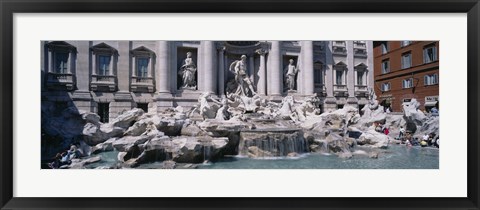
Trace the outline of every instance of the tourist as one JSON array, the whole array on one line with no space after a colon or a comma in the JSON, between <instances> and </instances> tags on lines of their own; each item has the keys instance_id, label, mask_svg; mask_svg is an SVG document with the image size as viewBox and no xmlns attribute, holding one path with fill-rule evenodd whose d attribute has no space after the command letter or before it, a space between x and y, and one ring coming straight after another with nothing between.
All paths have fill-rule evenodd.
<instances>
[{"instance_id":1,"label":"tourist","mask_svg":"<svg viewBox=\"0 0 480 210\"><path fill-rule=\"evenodd\" d=\"M383 133L388 136L389 132L389 130L387 126L385 126L383 130Z\"/></svg>"},{"instance_id":2,"label":"tourist","mask_svg":"<svg viewBox=\"0 0 480 210\"><path fill-rule=\"evenodd\" d=\"M61 165L61 161L60 161L62 157L62 154L60 153L56 153L58 154L54 157L54 161L50 163L48 163L48 166L53 169L58 169Z\"/></svg>"},{"instance_id":3,"label":"tourist","mask_svg":"<svg viewBox=\"0 0 480 210\"><path fill-rule=\"evenodd\" d=\"M419 143L418 138L413 138L411 141L412 146L419 146L420 145L420 141Z\"/></svg>"},{"instance_id":4,"label":"tourist","mask_svg":"<svg viewBox=\"0 0 480 210\"><path fill-rule=\"evenodd\" d=\"M430 146L434 145L434 140L435 142L434 136L435 138L435 133L430 133L429 136L427 143L428 143L428 146Z\"/></svg>"},{"instance_id":5,"label":"tourist","mask_svg":"<svg viewBox=\"0 0 480 210\"><path fill-rule=\"evenodd\" d=\"M398 134L398 139L402 139L405 133L405 128L402 127L404 126L400 126L399 135Z\"/></svg>"},{"instance_id":6,"label":"tourist","mask_svg":"<svg viewBox=\"0 0 480 210\"><path fill-rule=\"evenodd\" d=\"M382 125L376 122L374 123L375 127L375 131L380 132L378 133L382 133L383 132Z\"/></svg>"},{"instance_id":7,"label":"tourist","mask_svg":"<svg viewBox=\"0 0 480 210\"><path fill-rule=\"evenodd\" d=\"M429 134L424 134L422 137L422 142L425 141L423 142L427 143L430 137Z\"/></svg>"},{"instance_id":8,"label":"tourist","mask_svg":"<svg viewBox=\"0 0 480 210\"><path fill-rule=\"evenodd\" d=\"M439 148L439 136L438 135L435 141L434 144L435 147Z\"/></svg>"},{"instance_id":9,"label":"tourist","mask_svg":"<svg viewBox=\"0 0 480 210\"><path fill-rule=\"evenodd\" d=\"M423 147L427 147L428 145L428 143L427 142L422 140L420 143L420 146Z\"/></svg>"},{"instance_id":10,"label":"tourist","mask_svg":"<svg viewBox=\"0 0 480 210\"><path fill-rule=\"evenodd\" d=\"M412 141L411 143L410 138L407 137L405 140L406 147L407 146L412 146Z\"/></svg>"},{"instance_id":11,"label":"tourist","mask_svg":"<svg viewBox=\"0 0 480 210\"><path fill-rule=\"evenodd\" d=\"M439 116L439 113L437 108L435 107L434 107L430 110L433 117L434 116Z\"/></svg>"}]
</instances>

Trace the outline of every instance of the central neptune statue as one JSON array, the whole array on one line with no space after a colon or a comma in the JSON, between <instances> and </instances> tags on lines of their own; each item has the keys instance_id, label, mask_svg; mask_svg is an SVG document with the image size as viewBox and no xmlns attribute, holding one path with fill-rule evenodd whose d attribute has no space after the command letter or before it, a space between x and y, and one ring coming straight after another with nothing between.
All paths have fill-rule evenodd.
<instances>
[{"instance_id":1,"label":"central neptune statue","mask_svg":"<svg viewBox=\"0 0 480 210\"><path fill-rule=\"evenodd\" d=\"M235 74L235 78L233 86L236 86L236 89L233 87L230 87L230 91L232 88L234 89L234 93L241 96L248 96L248 93L251 93L252 95L256 95L256 93L253 86L248 74L247 75L247 70L246 55L242 55L241 60L237 60L231 63L230 67L230 71Z\"/></svg>"}]
</instances>

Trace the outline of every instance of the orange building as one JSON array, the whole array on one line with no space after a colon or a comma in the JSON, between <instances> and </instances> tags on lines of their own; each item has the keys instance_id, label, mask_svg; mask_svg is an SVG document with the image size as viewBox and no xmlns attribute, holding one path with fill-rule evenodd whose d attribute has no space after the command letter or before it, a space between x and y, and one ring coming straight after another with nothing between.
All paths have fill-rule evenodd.
<instances>
[{"instance_id":1,"label":"orange building","mask_svg":"<svg viewBox=\"0 0 480 210\"><path fill-rule=\"evenodd\" d=\"M438 109L439 101L439 41L374 41L374 87L377 98L382 105L386 107L391 107L392 111L397 112L402 112L401 106L403 102L411 100L413 98L417 99L421 105L420 109L429 111L435 105Z\"/></svg>"}]
</instances>

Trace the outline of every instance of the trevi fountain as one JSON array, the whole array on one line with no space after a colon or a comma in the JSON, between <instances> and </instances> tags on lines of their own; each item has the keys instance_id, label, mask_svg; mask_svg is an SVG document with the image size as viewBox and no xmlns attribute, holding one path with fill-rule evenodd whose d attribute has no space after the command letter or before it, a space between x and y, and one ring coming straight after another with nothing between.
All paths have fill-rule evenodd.
<instances>
[{"instance_id":1,"label":"trevi fountain","mask_svg":"<svg viewBox=\"0 0 480 210\"><path fill-rule=\"evenodd\" d=\"M319 98L314 95L300 99L290 94L286 96L280 101L270 101L258 94L246 71L246 55L231 63L228 70L236 76L227 83L226 94L219 97L208 92L202 93L198 98L198 103L192 107L172 107L160 112L145 113L142 109L137 108L126 110L108 123L101 123L98 114L68 108L56 115L42 106L42 168L75 169L327 169L408 169L412 168L439 169L439 149L435 147L412 146L398 138L401 127L406 128L405 136L410 139L421 139L423 135L432 133L438 136L439 130L439 116L427 116L418 109L419 103L414 99L403 104L403 114L387 113L377 100L373 90L369 91L369 103L360 110L348 105L334 111L321 112L317 105ZM178 72L182 82L181 87L186 89L195 88L195 75L196 67L188 53L184 63ZM285 71L286 87L292 90L295 86L294 76L298 71L291 60ZM387 127L390 132L386 134L377 130L378 126Z\"/></svg>"}]
</instances>

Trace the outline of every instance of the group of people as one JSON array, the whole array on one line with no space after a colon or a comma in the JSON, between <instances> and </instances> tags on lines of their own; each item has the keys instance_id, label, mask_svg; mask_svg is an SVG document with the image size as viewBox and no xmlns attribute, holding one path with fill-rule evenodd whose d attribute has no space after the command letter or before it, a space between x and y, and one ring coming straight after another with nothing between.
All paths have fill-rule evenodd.
<instances>
[{"instance_id":1,"label":"group of people","mask_svg":"<svg viewBox=\"0 0 480 210\"><path fill-rule=\"evenodd\" d=\"M423 147L432 146L439 148L439 137L438 135L437 137L435 133L424 134L421 139L415 138L410 132L406 132L405 127L404 129L401 125L399 134L397 138L397 139L401 140L401 144L405 144L408 146L419 146Z\"/></svg>"},{"instance_id":2,"label":"group of people","mask_svg":"<svg viewBox=\"0 0 480 210\"><path fill-rule=\"evenodd\" d=\"M75 145L71 145L70 149L67 150L61 153L57 153L55 157L52 159L54 159L53 162L49 163L48 166L53 169L57 169L65 165L70 165L72 159L79 158L82 156L83 156L83 152Z\"/></svg>"}]
</instances>

